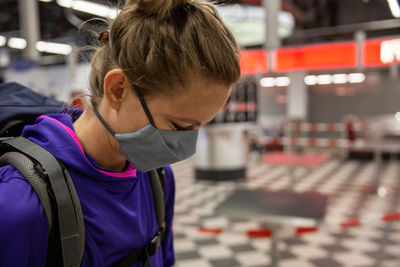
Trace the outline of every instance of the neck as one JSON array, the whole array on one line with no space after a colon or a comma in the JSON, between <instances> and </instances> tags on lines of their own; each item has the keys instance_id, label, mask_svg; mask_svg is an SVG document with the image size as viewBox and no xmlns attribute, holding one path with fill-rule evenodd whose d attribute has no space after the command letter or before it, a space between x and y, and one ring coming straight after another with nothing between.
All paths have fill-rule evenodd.
<instances>
[{"instance_id":1,"label":"neck","mask_svg":"<svg viewBox=\"0 0 400 267\"><path fill-rule=\"evenodd\" d=\"M124 170L126 165L126 160L119 150L119 143L104 127L94 114L89 114L89 110L85 110L79 118L73 124L74 130L83 148L97 163L101 167L113 171L120 172Z\"/></svg>"}]
</instances>

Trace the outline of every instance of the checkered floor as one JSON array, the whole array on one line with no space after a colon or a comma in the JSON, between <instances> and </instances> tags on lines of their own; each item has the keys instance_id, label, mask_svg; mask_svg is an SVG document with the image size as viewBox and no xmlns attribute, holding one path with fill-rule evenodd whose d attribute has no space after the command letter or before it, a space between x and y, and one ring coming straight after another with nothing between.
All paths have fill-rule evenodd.
<instances>
[{"instance_id":1,"label":"checkered floor","mask_svg":"<svg viewBox=\"0 0 400 267\"><path fill-rule=\"evenodd\" d=\"M298 192L313 190L330 195L329 204L323 227L317 232L295 237L284 237L279 244L280 254L280 267L334 267L338 266L365 267L400 267L400 221L385 223L373 221L362 226L343 230L335 226L341 221L349 218L371 216L400 210L400 194L393 190L385 197L362 193L362 188L374 180L375 167L373 161L350 161L330 160L322 166L313 170L298 169L294 172L298 179L294 189ZM258 222L251 220L231 220L215 214L214 209L220 203L237 187L243 186L252 188L265 187L271 190L285 189L288 185L288 173L286 167L249 163L246 180L238 182L217 182L197 181L194 177L191 162L188 160L172 166L175 173L177 187L174 225L175 239L176 267L201 267L270 266L271 260L269 254L271 242L269 238L250 239L243 232L248 229L260 227ZM383 185L393 188L400 188L400 163L395 161L385 162L379 173ZM195 230L199 227L230 229L218 235L203 234Z\"/></svg>"}]
</instances>

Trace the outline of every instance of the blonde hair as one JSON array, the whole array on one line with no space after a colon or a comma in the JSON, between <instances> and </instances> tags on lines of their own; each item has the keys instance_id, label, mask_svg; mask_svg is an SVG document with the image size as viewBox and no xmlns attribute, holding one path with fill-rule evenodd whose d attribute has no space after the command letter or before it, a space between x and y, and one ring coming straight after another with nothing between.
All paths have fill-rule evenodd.
<instances>
[{"instance_id":1,"label":"blonde hair","mask_svg":"<svg viewBox=\"0 0 400 267\"><path fill-rule=\"evenodd\" d=\"M102 46L97 48L91 59L91 70L89 78L89 84L92 95L92 99L96 104L103 97L104 78L108 71L116 67L120 67L130 80L131 85L145 95L157 93L174 93L174 88L179 83L184 87L189 82L186 77L191 73L198 73L206 77L230 86L240 78L240 68L239 63L240 49L231 32L222 21L212 3L200 0L126 0L125 6L114 20L110 22L110 29L109 40Z\"/></svg>"}]
</instances>

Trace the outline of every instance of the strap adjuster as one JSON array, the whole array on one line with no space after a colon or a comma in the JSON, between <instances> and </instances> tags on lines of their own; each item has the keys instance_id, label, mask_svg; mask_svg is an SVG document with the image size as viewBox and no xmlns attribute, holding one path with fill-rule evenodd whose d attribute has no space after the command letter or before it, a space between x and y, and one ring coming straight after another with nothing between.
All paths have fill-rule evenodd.
<instances>
[{"instance_id":1,"label":"strap adjuster","mask_svg":"<svg viewBox=\"0 0 400 267\"><path fill-rule=\"evenodd\" d=\"M161 242L161 230L159 230L153 238L148 244L146 249L149 256L153 256L157 251L160 246Z\"/></svg>"}]
</instances>

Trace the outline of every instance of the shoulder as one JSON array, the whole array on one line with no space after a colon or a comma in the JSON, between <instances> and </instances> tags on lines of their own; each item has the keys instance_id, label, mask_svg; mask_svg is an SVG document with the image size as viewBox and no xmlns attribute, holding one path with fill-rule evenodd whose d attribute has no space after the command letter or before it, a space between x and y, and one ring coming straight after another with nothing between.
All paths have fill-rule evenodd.
<instances>
[{"instance_id":1,"label":"shoulder","mask_svg":"<svg viewBox=\"0 0 400 267\"><path fill-rule=\"evenodd\" d=\"M7 165L0 168L0 259L0 266L44 266L46 261L48 238L47 220L37 196L30 185L21 174L13 166Z\"/></svg>"},{"instance_id":2,"label":"shoulder","mask_svg":"<svg viewBox=\"0 0 400 267\"><path fill-rule=\"evenodd\" d=\"M0 167L0 217L1 219L0 226L4 226L4 224L8 224L14 228L27 227L30 225L34 226L37 221L42 221L45 215L36 193L29 183L22 174L11 165ZM1 227L0 229L6 229L8 228Z\"/></svg>"}]
</instances>

